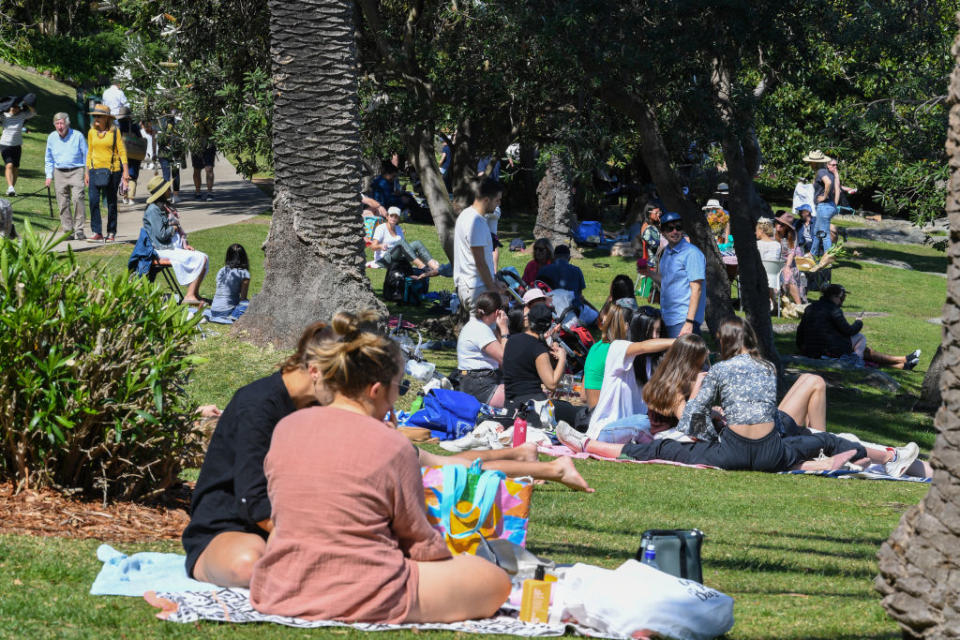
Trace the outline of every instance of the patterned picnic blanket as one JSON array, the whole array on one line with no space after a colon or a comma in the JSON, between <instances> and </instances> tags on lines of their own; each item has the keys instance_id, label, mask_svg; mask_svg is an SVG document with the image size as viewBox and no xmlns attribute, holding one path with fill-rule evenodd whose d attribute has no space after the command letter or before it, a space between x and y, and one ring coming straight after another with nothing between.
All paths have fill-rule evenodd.
<instances>
[{"instance_id":1,"label":"patterned picnic blanket","mask_svg":"<svg viewBox=\"0 0 960 640\"><path fill-rule=\"evenodd\" d=\"M156 616L170 622L190 623L202 620L236 623L267 622L300 628L350 627L365 632L406 630L444 630L475 634L497 634L530 637L554 637L564 635L568 630L582 635L606 638L617 638L617 636L601 635L587 628L572 624L553 625L522 622L516 616L516 612L503 609L493 618L452 623L400 624L345 623L334 621L313 621L284 616L262 614L254 609L250 603L248 590L235 588L201 592L161 593L149 592L143 597L152 605L162 610Z\"/></svg>"}]
</instances>

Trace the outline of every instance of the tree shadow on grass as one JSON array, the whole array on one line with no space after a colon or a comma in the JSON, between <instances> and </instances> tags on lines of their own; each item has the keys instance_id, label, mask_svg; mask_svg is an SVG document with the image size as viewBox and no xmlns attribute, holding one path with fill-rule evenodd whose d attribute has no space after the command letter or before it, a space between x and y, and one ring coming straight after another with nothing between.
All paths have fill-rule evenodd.
<instances>
[{"instance_id":1,"label":"tree shadow on grass","mask_svg":"<svg viewBox=\"0 0 960 640\"><path fill-rule=\"evenodd\" d=\"M771 559L727 558L712 557L706 565L711 569L719 569L733 571L766 572L780 573L784 574L789 573L835 577L842 577L872 579L876 574L876 568L841 568L833 566L823 566L815 568L799 566L794 566L784 561ZM783 549L785 555L791 552L790 548Z\"/></svg>"},{"instance_id":2,"label":"tree shadow on grass","mask_svg":"<svg viewBox=\"0 0 960 640\"><path fill-rule=\"evenodd\" d=\"M601 561L617 560L622 562L634 557L634 553L625 553L624 550L600 546L580 544L565 542L547 542L537 543L529 540L527 547L532 553L551 559L559 555L572 556L576 558L578 562L586 562L590 559Z\"/></svg>"},{"instance_id":3,"label":"tree shadow on grass","mask_svg":"<svg viewBox=\"0 0 960 640\"><path fill-rule=\"evenodd\" d=\"M925 272L946 273L947 259L945 254L938 256L927 256L891 249L875 247L857 247L863 258L879 260L896 260L904 262L912 266L915 271ZM844 266L849 266L845 262Z\"/></svg>"},{"instance_id":4,"label":"tree shadow on grass","mask_svg":"<svg viewBox=\"0 0 960 640\"><path fill-rule=\"evenodd\" d=\"M793 538L803 540L815 540L845 544L866 544L879 547L888 538L884 537L842 537L800 533L793 533L778 531L754 531L759 535L764 535L782 538Z\"/></svg>"}]
</instances>

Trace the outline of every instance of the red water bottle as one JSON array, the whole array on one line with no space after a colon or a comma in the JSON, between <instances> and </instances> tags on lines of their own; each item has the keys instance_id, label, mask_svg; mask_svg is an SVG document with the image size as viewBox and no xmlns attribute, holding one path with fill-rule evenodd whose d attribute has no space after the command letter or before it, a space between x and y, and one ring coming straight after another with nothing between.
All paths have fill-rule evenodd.
<instances>
[{"instance_id":1,"label":"red water bottle","mask_svg":"<svg viewBox=\"0 0 960 640\"><path fill-rule=\"evenodd\" d=\"M527 432L527 421L519 411L513 423L512 446L517 447L525 444Z\"/></svg>"}]
</instances>

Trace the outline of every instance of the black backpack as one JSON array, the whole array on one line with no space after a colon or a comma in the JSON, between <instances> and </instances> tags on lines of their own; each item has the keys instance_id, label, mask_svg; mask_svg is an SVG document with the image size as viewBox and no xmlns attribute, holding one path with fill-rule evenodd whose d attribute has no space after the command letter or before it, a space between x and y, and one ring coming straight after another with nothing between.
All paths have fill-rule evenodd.
<instances>
[{"instance_id":1,"label":"black backpack","mask_svg":"<svg viewBox=\"0 0 960 640\"><path fill-rule=\"evenodd\" d=\"M403 303L404 301L406 278L414 272L412 266L408 260L403 259L399 259L390 264L383 285L383 297L385 301Z\"/></svg>"}]
</instances>

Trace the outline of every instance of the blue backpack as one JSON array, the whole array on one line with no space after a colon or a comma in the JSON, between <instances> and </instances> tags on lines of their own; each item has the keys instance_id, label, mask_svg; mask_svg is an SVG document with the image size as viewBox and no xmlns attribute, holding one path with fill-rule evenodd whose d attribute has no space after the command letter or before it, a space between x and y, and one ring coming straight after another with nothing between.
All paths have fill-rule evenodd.
<instances>
[{"instance_id":1,"label":"blue backpack","mask_svg":"<svg viewBox=\"0 0 960 640\"><path fill-rule=\"evenodd\" d=\"M430 429L432 436L443 440L456 439L472 431L476 427L478 414L481 408L481 404L475 397L462 392L438 388L430 391L424 398L423 407L409 418L405 426L416 426Z\"/></svg>"}]
</instances>

